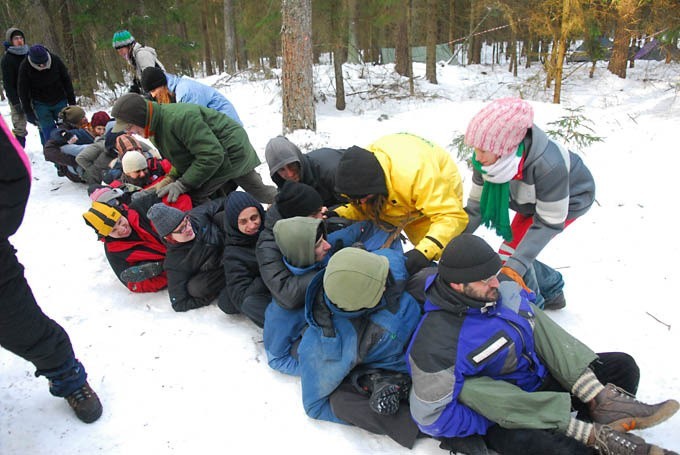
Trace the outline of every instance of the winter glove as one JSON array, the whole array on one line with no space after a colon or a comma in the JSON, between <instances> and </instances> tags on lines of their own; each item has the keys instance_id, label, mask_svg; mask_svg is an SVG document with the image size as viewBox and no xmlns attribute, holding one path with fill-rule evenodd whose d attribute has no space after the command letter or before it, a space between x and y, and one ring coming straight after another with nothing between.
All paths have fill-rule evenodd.
<instances>
[{"instance_id":1,"label":"winter glove","mask_svg":"<svg viewBox=\"0 0 680 455\"><path fill-rule=\"evenodd\" d=\"M426 258L424 254L415 248L405 253L406 261L405 265L409 275L412 275L424 268L430 265L430 260Z\"/></svg>"},{"instance_id":2,"label":"winter glove","mask_svg":"<svg viewBox=\"0 0 680 455\"><path fill-rule=\"evenodd\" d=\"M176 202L179 196L187 192L189 188L183 184L181 180L177 180L164 186L159 190L157 190L157 195L161 198L167 195L167 201L171 203Z\"/></svg>"},{"instance_id":3,"label":"winter glove","mask_svg":"<svg viewBox=\"0 0 680 455\"><path fill-rule=\"evenodd\" d=\"M158 198L158 197L154 188L151 188L143 190L135 190L131 192L131 202L136 202L142 200L146 198Z\"/></svg>"},{"instance_id":4,"label":"winter glove","mask_svg":"<svg viewBox=\"0 0 680 455\"><path fill-rule=\"evenodd\" d=\"M482 436L474 434L466 437L452 438L444 438L440 440L440 449L448 450L452 453L460 453L468 455L488 455L489 452Z\"/></svg>"},{"instance_id":5,"label":"winter glove","mask_svg":"<svg viewBox=\"0 0 680 455\"><path fill-rule=\"evenodd\" d=\"M27 121L35 126L38 126L38 120L34 112L32 111L26 111L25 113Z\"/></svg>"},{"instance_id":6,"label":"winter glove","mask_svg":"<svg viewBox=\"0 0 680 455\"><path fill-rule=\"evenodd\" d=\"M175 181L175 178L172 177L168 175L166 175L166 176L155 184L152 188L153 189L158 193L160 189Z\"/></svg>"},{"instance_id":7,"label":"winter glove","mask_svg":"<svg viewBox=\"0 0 680 455\"><path fill-rule=\"evenodd\" d=\"M500 271L500 273L498 277L499 281L506 281L510 280L514 281L518 284L524 289L529 292L532 292L526 285L522 277L516 271L509 267L503 266Z\"/></svg>"},{"instance_id":8,"label":"winter glove","mask_svg":"<svg viewBox=\"0 0 680 455\"><path fill-rule=\"evenodd\" d=\"M131 93L142 94L142 90L139 84L135 81L129 88L129 93Z\"/></svg>"}]
</instances>

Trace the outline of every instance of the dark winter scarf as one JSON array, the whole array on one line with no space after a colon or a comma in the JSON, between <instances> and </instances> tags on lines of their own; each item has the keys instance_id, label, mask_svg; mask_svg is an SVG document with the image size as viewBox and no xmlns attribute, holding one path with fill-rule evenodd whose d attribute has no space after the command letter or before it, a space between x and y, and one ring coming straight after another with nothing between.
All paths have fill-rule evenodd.
<instances>
[{"instance_id":1,"label":"dark winter scarf","mask_svg":"<svg viewBox=\"0 0 680 455\"><path fill-rule=\"evenodd\" d=\"M29 50L29 46L25 44L21 46L11 46L7 47L7 52L12 54L19 55L27 55Z\"/></svg>"},{"instance_id":2,"label":"dark winter scarf","mask_svg":"<svg viewBox=\"0 0 680 455\"><path fill-rule=\"evenodd\" d=\"M481 214L484 225L492 229L506 241L511 241L513 237L509 217L510 182L517 174L521 166L521 161L524 151L524 143L521 141L515 154L507 155L491 166L484 166L476 160L475 153L471 154L473 167L482 173L484 180L480 204ZM494 176L494 171L501 171Z\"/></svg>"}]
</instances>

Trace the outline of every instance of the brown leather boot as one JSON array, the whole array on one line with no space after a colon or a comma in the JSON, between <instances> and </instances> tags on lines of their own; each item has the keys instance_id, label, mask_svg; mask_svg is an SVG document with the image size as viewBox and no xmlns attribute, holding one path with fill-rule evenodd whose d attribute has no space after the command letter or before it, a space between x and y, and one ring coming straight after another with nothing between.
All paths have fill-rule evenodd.
<instances>
[{"instance_id":1,"label":"brown leather boot","mask_svg":"<svg viewBox=\"0 0 680 455\"><path fill-rule=\"evenodd\" d=\"M678 455L676 452L664 449L656 445L647 443L643 438L630 433L623 433L614 430L608 426L595 423L589 440L587 445L596 448L601 455Z\"/></svg>"}]
</instances>

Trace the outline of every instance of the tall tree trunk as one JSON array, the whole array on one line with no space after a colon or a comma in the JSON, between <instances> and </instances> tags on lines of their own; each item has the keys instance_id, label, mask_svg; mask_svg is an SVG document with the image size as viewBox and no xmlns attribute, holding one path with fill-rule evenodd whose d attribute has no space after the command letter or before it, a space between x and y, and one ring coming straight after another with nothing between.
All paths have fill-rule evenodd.
<instances>
[{"instance_id":1,"label":"tall tree trunk","mask_svg":"<svg viewBox=\"0 0 680 455\"><path fill-rule=\"evenodd\" d=\"M632 34L631 31L631 24L636 12L636 0L620 0L616 5L616 18L614 36L614 41L611 55L608 66L608 70L621 78L626 78L626 68L628 57L629 45Z\"/></svg>"},{"instance_id":2,"label":"tall tree trunk","mask_svg":"<svg viewBox=\"0 0 680 455\"><path fill-rule=\"evenodd\" d=\"M572 14L571 1L573 0L563 0L562 14L561 19L561 26L559 40L556 47L558 48L552 51L556 53L554 73L555 73L555 84L553 96L553 104L559 104L561 99L561 90L563 70L564 58L565 56L569 32L570 32L568 23L570 15Z\"/></svg>"},{"instance_id":3,"label":"tall tree trunk","mask_svg":"<svg viewBox=\"0 0 680 455\"><path fill-rule=\"evenodd\" d=\"M282 0L282 52L283 56L282 79L283 129L285 133L300 129L316 130L316 126L313 93L313 68L312 61L313 57L312 46L312 7L311 0Z\"/></svg>"},{"instance_id":4,"label":"tall tree trunk","mask_svg":"<svg viewBox=\"0 0 680 455\"><path fill-rule=\"evenodd\" d=\"M333 41L333 58L335 82L336 109L341 111L345 109L346 105L344 86L344 80L342 67L346 53L345 44L348 42L347 37L348 34L345 27L346 23L343 19L343 12L340 2L331 2L331 15L330 19L331 29L331 33Z\"/></svg>"},{"instance_id":5,"label":"tall tree trunk","mask_svg":"<svg viewBox=\"0 0 680 455\"><path fill-rule=\"evenodd\" d=\"M395 71L402 76L409 76L410 72L410 68L412 64L410 58L410 38L408 35L408 18L409 0L401 0L397 13L397 23L395 29Z\"/></svg>"},{"instance_id":6,"label":"tall tree trunk","mask_svg":"<svg viewBox=\"0 0 680 455\"><path fill-rule=\"evenodd\" d=\"M233 0L223 0L224 19L225 31L225 51L226 69L227 73L232 74L236 73L236 35L233 10Z\"/></svg>"},{"instance_id":7,"label":"tall tree trunk","mask_svg":"<svg viewBox=\"0 0 680 455\"><path fill-rule=\"evenodd\" d=\"M456 18L455 13L456 12L455 5L455 0L449 0L449 6L448 35L449 47L452 54L455 54L455 31L454 22Z\"/></svg>"},{"instance_id":8,"label":"tall tree trunk","mask_svg":"<svg viewBox=\"0 0 680 455\"><path fill-rule=\"evenodd\" d=\"M360 56L357 32L358 6L357 0L346 0L346 8L348 21L347 60L350 63L361 63L362 60ZM332 3L336 3L337 0L331 0Z\"/></svg>"},{"instance_id":9,"label":"tall tree trunk","mask_svg":"<svg viewBox=\"0 0 680 455\"><path fill-rule=\"evenodd\" d=\"M42 44L51 51L55 51L59 55L64 55L63 50L60 45L55 30L53 18L53 14L50 10L48 0L33 0L31 7L32 8L31 15L35 22L34 30L40 30L40 34L36 34L33 36L27 36L27 42L31 44Z\"/></svg>"},{"instance_id":10,"label":"tall tree trunk","mask_svg":"<svg viewBox=\"0 0 680 455\"><path fill-rule=\"evenodd\" d=\"M436 65L437 26L437 18L438 20L437 8L438 0L427 0L425 13L426 17L425 21L426 25L426 44L427 48L426 55L426 79L433 84L437 84Z\"/></svg>"},{"instance_id":11,"label":"tall tree trunk","mask_svg":"<svg viewBox=\"0 0 680 455\"><path fill-rule=\"evenodd\" d=\"M72 13L71 9L70 0L61 0L59 4L59 8L62 24L63 52L63 60L69 71L72 80L73 80L78 92L80 89L80 78L79 65L77 59L75 50L76 48L75 39L73 33L73 26L71 22Z\"/></svg>"},{"instance_id":12,"label":"tall tree trunk","mask_svg":"<svg viewBox=\"0 0 680 455\"><path fill-rule=\"evenodd\" d=\"M208 24L208 10L207 0L202 0L200 5L201 11L201 26L203 39L204 57L206 73L207 76L214 75L214 71L213 66L210 39Z\"/></svg>"},{"instance_id":13,"label":"tall tree trunk","mask_svg":"<svg viewBox=\"0 0 680 455\"><path fill-rule=\"evenodd\" d=\"M180 65L184 73L188 74L190 77L194 77L194 68L190 60L187 58L186 53L183 52L180 61ZM183 45L186 45L189 41L187 25L185 20L180 20L178 24L178 33L181 38ZM176 0L175 6L180 10L183 8L183 0Z\"/></svg>"}]
</instances>

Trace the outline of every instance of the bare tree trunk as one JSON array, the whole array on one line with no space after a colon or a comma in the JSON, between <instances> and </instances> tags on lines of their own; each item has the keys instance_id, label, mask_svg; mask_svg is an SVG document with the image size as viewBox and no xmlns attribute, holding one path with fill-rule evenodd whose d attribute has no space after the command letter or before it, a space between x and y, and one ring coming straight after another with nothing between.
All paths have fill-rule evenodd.
<instances>
[{"instance_id":1,"label":"bare tree trunk","mask_svg":"<svg viewBox=\"0 0 680 455\"><path fill-rule=\"evenodd\" d=\"M426 79L433 84L437 84L436 63L437 28L437 18L438 20L437 8L438 0L427 0L425 13L426 17L425 21L426 25L426 44L427 48L426 57Z\"/></svg>"},{"instance_id":2,"label":"bare tree trunk","mask_svg":"<svg viewBox=\"0 0 680 455\"><path fill-rule=\"evenodd\" d=\"M612 52L608 66L608 70L621 78L626 78L626 69L630 39L632 34L630 29L631 23L635 16L636 10L636 0L622 0L617 3L616 12L616 19Z\"/></svg>"},{"instance_id":3,"label":"bare tree trunk","mask_svg":"<svg viewBox=\"0 0 680 455\"><path fill-rule=\"evenodd\" d=\"M313 93L313 68L312 61L313 57L312 46L312 7L311 0L282 0L282 52L283 56L282 79L283 129L285 133L300 129L316 130L316 126Z\"/></svg>"},{"instance_id":4,"label":"bare tree trunk","mask_svg":"<svg viewBox=\"0 0 680 455\"><path fill-rule=\"evenodd\" d=\"M449 14L448 27L449 25L448 35L449 47L452 54L455 54L455 42L454 44L455 36L455 31L454 22L456 17L455 14L455 0L449 0Z\"/></svg>"},{"instance_id":5,"label":"bare tree trunk","mask_svg":"<svg viewBox=\"0 0 680 455\"><path fill-rule=\"evenodd\" d=\"M361 63L362 60L360 56L356 25L357 21L358 9L357 0L346 0L346 8L348 20L348 29L347 52L347 61L350 63ZM333 4L338 0L331 0Z\"/></svg>"},{"instance_id":6,"label":"bare tree trunk","mask_svg":"<svg viewBox=\"0 0 680 455\"><path fill-rule=\"evenodd\" d=\"M208 15L207 10L208 6L207 4L207 0L202 0L200 8L201 8L201 27L203 36L204 60L205 64L206 74L208 76L215 74L213 67L210 39L207 17Z\"/></svg>"},{"instance_id":7,"label":"bare tree trunk","mask_svg":"<svg viewBox=\"0 0 680 455\"><path fill-rule=\"evenodd\" d=\"M395 30L396 34L395 39L395 71L402 76L409 76L411 73L410 69L412 65L410 58L410 39L408 35L408 18L409 0L402 0L399 5L398 18Z\"/></svg>"},{"instance_id":8,"label":"bare tree trunk","mask_svg":"<svg viewBox=\"0 0 680 455\"><path fill-rule=\"evenodd\" d=\"M56 36L52 12L50 10L48 0L34 0L31 6L32 9L31 14L35 21L35 30L40 30L41 34L37 34L28 37L28 43L32 44L42 44L50 50L55 52L59 55L63 55L63 51Z\"/></svg>"},{"instance_id":9,"label":"bare tree trunk","mask_svg":"<svg viewBox=\"0 0 680 455\"><path fill-rule=\"evenodd\" d=\"M236 37L233 10L233 0L223 0L224 12L225 38L225 49L226 71L231 74L236 73Z\"/></svg>"},{"instance_id":10,"label":"bare tree trunk","mask_svg":"<svg viewBox=\"0 0 680 455\"><path fill-rule=\"evenodd\" d=\"M346 108L346 104L344 86L344 79L342 67L347 50L345 48L345 43L348 43L346 28L344 27L347 23L343 18L343 13L341 3L333 1L331 5L331 13L330 22L332 31L333 47L333 58L335 82L336 109L341 111ZM349 17L349 23L353 19Z\"/></svg>"}]
</instances>

